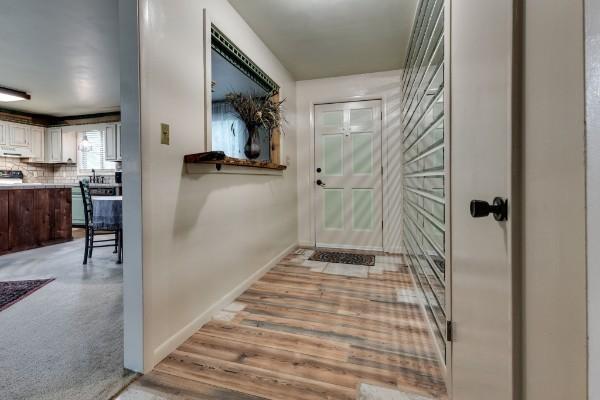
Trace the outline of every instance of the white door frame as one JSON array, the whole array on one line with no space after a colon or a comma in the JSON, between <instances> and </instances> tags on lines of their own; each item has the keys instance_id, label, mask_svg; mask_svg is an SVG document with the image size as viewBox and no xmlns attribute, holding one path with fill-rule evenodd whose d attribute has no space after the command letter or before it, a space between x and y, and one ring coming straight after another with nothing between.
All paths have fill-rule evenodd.
<instances>
[{"instance_id":1,"label":"white door frame","mask_svg":"<svg viewBox=\"0 0 600 400\"><path fill-rule=\"evenodd\" d=\"M347 97L333 97L310 101L309 107L310 131L312 134L312 138L309 142L309 153L311 154L309 166L309 175L310 217L311 246L316 246L316 199L315 186L316 174L315 170L316 166L315 161L315 106L324 104L353 102L377 100L381 101L382 120L381 127L382 165L383 169L382 178L383 225L382 240L382 244L384 252L395 250L386 247L386 238L389 227L388 220L389 212L388 157L388 146L387 145L390 134L388 127L388 113L387 106L389 102L386 95L359 95Z\"/></svg>"}]
</instances>

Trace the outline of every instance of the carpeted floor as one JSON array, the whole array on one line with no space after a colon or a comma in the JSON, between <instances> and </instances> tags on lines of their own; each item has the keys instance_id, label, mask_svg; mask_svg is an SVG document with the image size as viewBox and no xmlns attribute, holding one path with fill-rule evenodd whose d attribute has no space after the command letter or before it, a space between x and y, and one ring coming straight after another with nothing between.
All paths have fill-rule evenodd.
<instances>
[{"instance_id":1,"label":"carpeted floor","mask_svg":"<svg viewBox=\"0 0 600 400\"><path fill-rule=\"evenodd\" d=\"M109 249L97 249L87 267L82 266L83 240L75 241L0 257L0 281L57 278L53 282L0 312L0 376L0 400L101 400L108 399L134 378L136 374L123 370L122 266L115 263L116 257Z\"/></svg>"}]
</instances>

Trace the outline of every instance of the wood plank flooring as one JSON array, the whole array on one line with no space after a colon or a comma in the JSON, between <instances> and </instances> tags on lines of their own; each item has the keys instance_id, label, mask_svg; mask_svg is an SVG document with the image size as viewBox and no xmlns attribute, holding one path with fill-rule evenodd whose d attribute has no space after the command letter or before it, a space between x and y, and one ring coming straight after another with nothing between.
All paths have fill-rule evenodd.
<instances>
[{"instance_id":1,"label":"wood plank flooring","mask_svg":"<svg viewBox=\"0 0 600 400\"><path fill-rule=\"evenodd\" d=\"M328 269L326 264L307 260L312 251L305 248L289 255L177 349L156 366L154 370L137 381L119 398L124 400L148 398L159 399L254 400L259 399L288 400L357 399L359 384L396 388L432 399L447 399L441 368L437 361L434 343L419 305L409 271L396 257L378 256L376 266L369 267L367 278L345 275L343 265ZM137 398L126 394L136 392Z\"/></svg>"}]
</instances>

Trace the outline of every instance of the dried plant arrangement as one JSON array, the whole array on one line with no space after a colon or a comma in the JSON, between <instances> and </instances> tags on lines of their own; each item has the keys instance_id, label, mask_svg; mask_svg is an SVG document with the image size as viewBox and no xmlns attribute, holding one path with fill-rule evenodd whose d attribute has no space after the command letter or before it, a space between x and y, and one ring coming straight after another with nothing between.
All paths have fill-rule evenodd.
<instances>
[{"instance_id":1,"label":"dried plant arrangement","mask_svg":"<svg viewBox=\"0 0 600 400\"><path fill-rule=\"evenodd\" d=\"M285 99L278 101L272 100L277 92L270 92L264 95L250 94L246 94L238 92L230 92L225 97L226 102L230 104L239 118L244 122L248 131L248 141L244 149L246 156L250 159L258 158L260 154L260 147L258 137L258 129L262 127L266 129L269 134L269 140L271 140L273 129L280 128L285 120L283 116L283 103L287 100Z\"/></svg>"}]
</instances>

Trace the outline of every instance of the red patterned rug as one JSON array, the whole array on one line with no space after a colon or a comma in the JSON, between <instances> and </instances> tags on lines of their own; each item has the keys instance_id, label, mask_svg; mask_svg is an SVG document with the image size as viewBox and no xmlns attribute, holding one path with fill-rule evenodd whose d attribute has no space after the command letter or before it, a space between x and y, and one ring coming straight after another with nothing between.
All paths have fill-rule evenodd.
<instances>
[{"instance_id":1,"label":"red patterned rug","mask_svg":"<svg viewBox=\"0 0 600 400\"><path fill-rule=\"evenodd\" d=\"M54 277L50 279L38 280L10 281L6 281L0 282L0 312L26 297L55 279Z\"/></svg>"}]
</instances>

